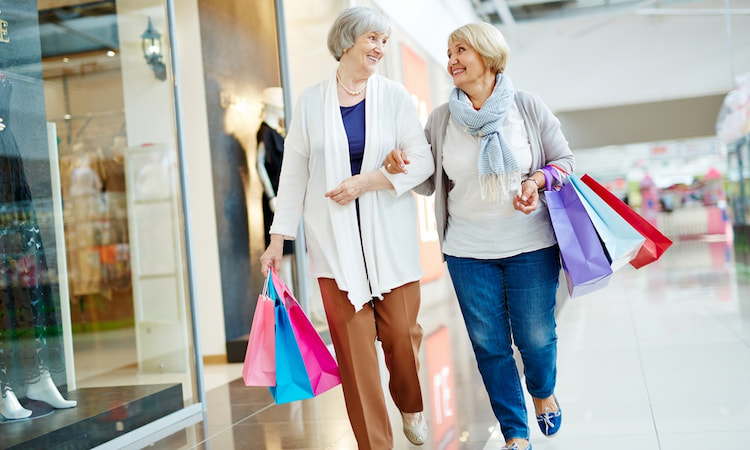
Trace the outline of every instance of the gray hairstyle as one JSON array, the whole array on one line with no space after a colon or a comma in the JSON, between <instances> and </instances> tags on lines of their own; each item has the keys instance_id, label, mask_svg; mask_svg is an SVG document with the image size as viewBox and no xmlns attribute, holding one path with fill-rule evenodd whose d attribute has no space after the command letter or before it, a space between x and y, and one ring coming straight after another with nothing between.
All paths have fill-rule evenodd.
<instances>
[{"instance_id":1,"label":"gray hairstyle","mask_svg":"<svg viewBox=\"0 0 750 450\"><path fill-rule=\"evenodd\" d=\"M353 46L357 38L363 34L373 31L390 35L390 26L386 18L375 10L365 7L357 7L345 9L334 22L329 31L327 43L329 50L336 60L339 61L344 51Z\"/></svg>"}]
</instances>

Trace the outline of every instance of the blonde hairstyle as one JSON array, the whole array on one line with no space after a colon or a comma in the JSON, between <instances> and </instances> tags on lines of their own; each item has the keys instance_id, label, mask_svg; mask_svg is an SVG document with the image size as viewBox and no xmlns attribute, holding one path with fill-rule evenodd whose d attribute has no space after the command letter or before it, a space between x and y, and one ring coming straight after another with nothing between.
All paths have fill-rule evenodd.
<instances>
[{"instance_id":1,"label":"blonde hairstyle","mask_svg":"<svg viewBox=\"0 0 750 450\"><path fill-rule=\"evenodd\" d=\"M504 37L500 31L494 26L485 22L478 22L465 25L457 29L451 33L448 39L448 46L458 42L466 43L479 53L486 67L496 73L503 73L507 64L510 50Z\"/></svg>"},{"instance_id":2,"label":"blonde hairstyle","mask_svg":"<svg viewBox=\"0 0 750 450\"><path fill-rule=\"evenodd\" d=\"M386 18L375 10L365 7L352 7L343 11L334 22L329 31L327 41L328 49L337 61L339 61L344 51L353 46L357 38L363 34L368 33L373 31L379 33L390 35L390 26Z\"/></svg>"}]
</instances>

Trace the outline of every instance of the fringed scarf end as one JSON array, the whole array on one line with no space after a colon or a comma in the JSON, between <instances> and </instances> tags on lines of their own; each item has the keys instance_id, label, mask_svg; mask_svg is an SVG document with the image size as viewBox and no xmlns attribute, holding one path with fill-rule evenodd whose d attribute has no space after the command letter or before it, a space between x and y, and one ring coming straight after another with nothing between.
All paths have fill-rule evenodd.
<instances>
[{"instance_id":1,"label":"fringed scarf end","mask_svg":"<svg viewBox=\"0 0 750 450\"><path fill-rule=\"evenodd\" d=\"M509 173L494 173L479 176L479 183L481 191L481 197L483 201L493 203L504 203L515 195L514 188L520 186L520 171L514 171Z\"/></svg>"}]
</instances>

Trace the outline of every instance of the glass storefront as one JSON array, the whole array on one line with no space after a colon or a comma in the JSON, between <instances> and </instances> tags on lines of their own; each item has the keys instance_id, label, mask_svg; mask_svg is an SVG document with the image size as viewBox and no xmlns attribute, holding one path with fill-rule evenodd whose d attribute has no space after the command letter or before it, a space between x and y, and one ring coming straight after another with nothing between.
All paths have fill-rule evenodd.
<instances>
[{"instance_id":1,"label":"glass storefront","mask_svg":"<svg viewBox=\"0 0 750 450\"><path fill-rule=\"evenodd\" d=\"M729 166L728 197L730 216L733 231L735 258L738 276L746 280L750 280L750 135L747 135L727 145L728 162Z\"/></svg>"},{"instance_id":2,"label":"glass storefront","mask_svg":"<svg viewBox=\"0 0 750 450\"><path fill-rule=\"evenodd\" d=\"M0 289L0 447L70 443L71 448L91 448L141 426L187 408L201 406L187 274L186 245L173 81L169 58L169 21L165 1L127 2L104 1L0 0Z\"/></svg>"}]
</instances>

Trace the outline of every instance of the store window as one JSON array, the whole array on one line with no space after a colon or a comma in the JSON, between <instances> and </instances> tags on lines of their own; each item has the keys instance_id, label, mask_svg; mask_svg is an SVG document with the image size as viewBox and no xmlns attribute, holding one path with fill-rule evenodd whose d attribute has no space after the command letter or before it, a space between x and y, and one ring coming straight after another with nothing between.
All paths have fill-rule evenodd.
<instances>
[{"instance_id":1,"label":"store window","mask_svg":"<svg viewBox=\"0 0 750 450\"><path fill-rule=\"evenodd\" d=\"M0 0L0 247L0 416L0 443L2 447L54 444L90 448L199 402L187 277L180 175L165 2L139 2L55 0Z\"/></svg>"},{"instance_id":2,"label":"store window","mask_svg":"<svg viewBox=\"0 0 750 450\"><path fill-rule=\"evenodd\" d=\"M727 193L732 231L736 266L738 277L746 281L750 281L750 134L749 134L727 145L728 162L729 166L728 175L728 188Z\"/></svg>"}]
</instances>

